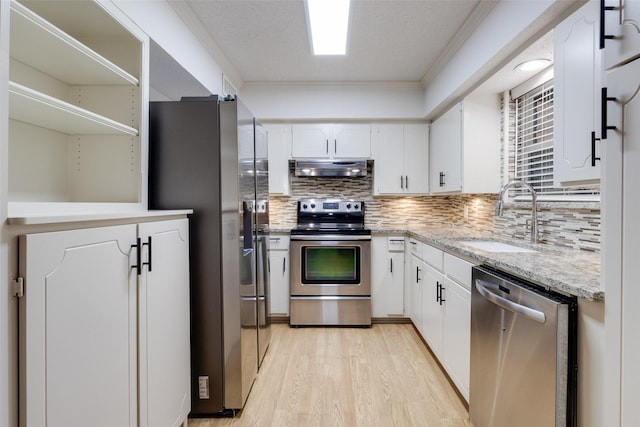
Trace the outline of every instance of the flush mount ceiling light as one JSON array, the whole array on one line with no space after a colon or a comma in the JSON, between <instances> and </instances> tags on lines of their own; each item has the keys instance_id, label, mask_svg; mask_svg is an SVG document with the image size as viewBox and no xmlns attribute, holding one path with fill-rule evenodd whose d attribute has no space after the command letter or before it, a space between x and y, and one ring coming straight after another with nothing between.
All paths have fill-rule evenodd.
<instances>
[{"instance_id":1,"label":"flush mount ceiling light","mask_svg":"<svg viewBox=\"0 0 640 427\"><path fill-rule=\"evenodd\" d=\"M306 0L305 3L307 15L307 22L311 40L312 49L313 55L346 55L346 49L349 19L350 0Z\"/></svg>"},{"instance_id":2,"label":"flush mount ceiling light","mask_svg":"<svg viewBox=\"0 0 640 427\"><path fill-rule=\"evenodd\" d=\"M535 59L526 61L517 65L514 69L516 71L528 72L541 70L545 68L551 64L551 62L549 59L545 59L539 58L541 59Z\"/></svg>"}]
</instances>

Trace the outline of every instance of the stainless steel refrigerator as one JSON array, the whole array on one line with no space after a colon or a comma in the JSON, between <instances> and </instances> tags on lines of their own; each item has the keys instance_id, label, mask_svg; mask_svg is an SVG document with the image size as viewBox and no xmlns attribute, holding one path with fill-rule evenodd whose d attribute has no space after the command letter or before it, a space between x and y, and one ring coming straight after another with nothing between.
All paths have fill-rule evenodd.
<instances>
[{"instance_id":1,"label":"stainless steel refrigerator","mask_svg":"<svg viewBox=\"0 0 640 427\"><path fill-rule=\"evenodd\" d=\"M194 212L190 218L192 416L233 415L245 404L270 339L269 287L267 267L268 221L268 171L266 131L239 100L210 96L163 102L150 102L149 159L149 209L193 208Z\"/></svg>"}]
</instances>

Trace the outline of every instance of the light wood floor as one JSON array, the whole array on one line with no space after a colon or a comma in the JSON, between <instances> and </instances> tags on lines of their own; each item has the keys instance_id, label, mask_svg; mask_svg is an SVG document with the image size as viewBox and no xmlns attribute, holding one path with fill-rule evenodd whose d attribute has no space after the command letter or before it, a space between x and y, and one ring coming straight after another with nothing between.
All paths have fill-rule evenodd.
<instances>
[{"instance_id":1,"label":"light wood floor","mask_svg":"<svg viewBox=\"0 0 640 427\"><path fill-rule=\"evenodd\" d=\"M287 325L275 324L272 328L272 340L262 367L243 411L231 419L189 419L189 427L247 426L266 427L310 427L343 426L350 427L471 426L467 410L410 324L375 324L370 329L350 328L291 328Z\"/></svg>"}]
</instances>

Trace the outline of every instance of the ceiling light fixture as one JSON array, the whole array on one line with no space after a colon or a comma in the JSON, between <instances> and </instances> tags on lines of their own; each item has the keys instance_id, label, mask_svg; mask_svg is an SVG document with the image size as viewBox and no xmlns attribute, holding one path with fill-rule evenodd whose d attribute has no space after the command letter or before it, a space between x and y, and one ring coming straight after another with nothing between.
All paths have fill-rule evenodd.
<instances>
[{"instance_id":1,"label":"ceiling light fixture","mask_svg":"<svg viewBox=\"0 0 640 427\"><path fill-rule=\"evenodd\" d=\"M311 39L312 51L314 55L346 55L346 50L349 19L350 0L305 0L307 16L307 21Z\"/></svg>"},{"instance_id":2,"label":"ceiling light fixture","mask_svg":"<svg viewBox=\"0 0 640 427\"><path fill-rule=\"evenodd\" d=\"M516 71L528 72L541 70L545 68L551 64L551 61L548 59L539 58L541 59L535 59L526 61L517 65L514 69Z\"/></svg>"}]
</instances>

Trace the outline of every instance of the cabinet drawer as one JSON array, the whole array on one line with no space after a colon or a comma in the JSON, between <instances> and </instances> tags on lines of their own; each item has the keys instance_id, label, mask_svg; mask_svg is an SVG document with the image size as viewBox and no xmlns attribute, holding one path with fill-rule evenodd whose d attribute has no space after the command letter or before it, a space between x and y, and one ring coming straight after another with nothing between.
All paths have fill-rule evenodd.
<instances>
[{"instance_id":1,"label":"cabinet drawer","mask_svg":"<svg viewBox=\"0 0 640 427\"><path fill-rule=\"evenodd\" d=\"M410 239L409 242L409 248L410 254L411 254L417 257L418 259L422 260L423 258L423 243L420 242L414 239Z\"/></svg>"},{"instance_id":2,"label":"cabinet drawer","mask_svg":"<svg viewBox=\"0 0 640 427\"><path fill-rule=\"evenodd\" d=\"M290 237L286 234L276 234L269 236L269 250L289 250L289 243Z\"/></svg>"},{"instance_id":3,"label":"cabinet drawer","mask_svg":"<svg viewBox=\"0 0 640 427\"><path fill-rule=\"evenodd\" d=\"M404 237L396 236L389 236L387 239L387 250L390 252L404 252L405 248L405 241Z\"/></svg>"},{"instance_id":4,"label":"cabinet drawer","mask_svg":"<svg viewBox=\"0 0 640 427\"><path fill-rule=\"evenodd\" d=\"M475 265L471 263L449 254L445 252L444 257L444 270L446 275L459 283L469 290L471 290L472 276L472 267Z\"/></svg>"},{"instance_id":5,"label":"cabinet drawer","mask_svg":"<svg viewBox=\"0 0 640 427\"><path fill-rule=\"evenodd\" d=\"M430 265L439 271L443 271L443 251L441 250L425 244L422 250L423 260Z\"/></svg>"}]
</instances>

